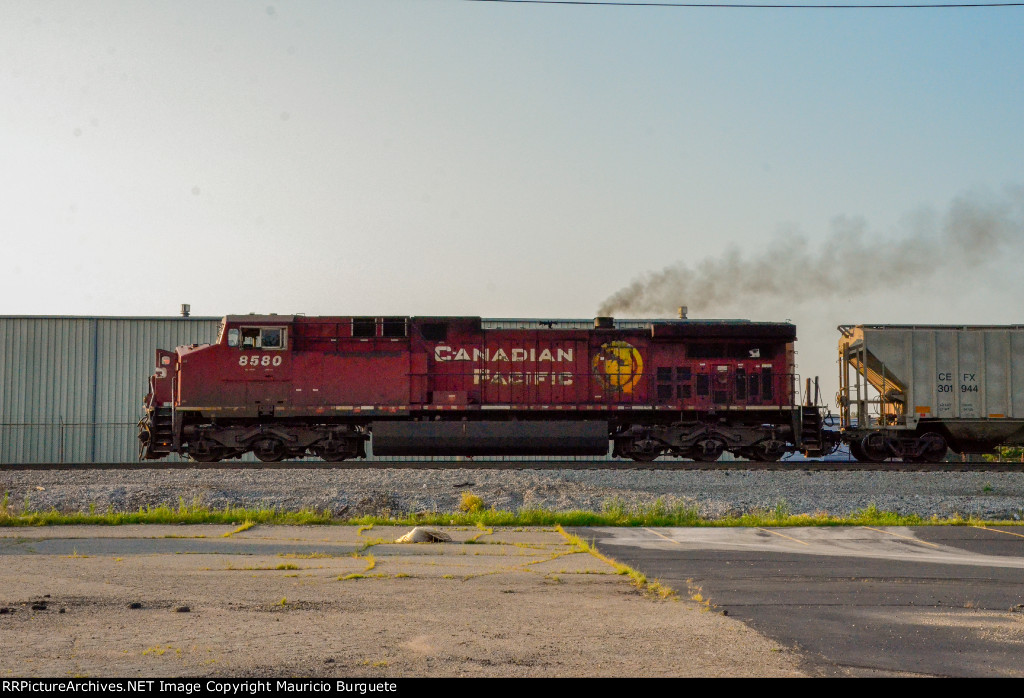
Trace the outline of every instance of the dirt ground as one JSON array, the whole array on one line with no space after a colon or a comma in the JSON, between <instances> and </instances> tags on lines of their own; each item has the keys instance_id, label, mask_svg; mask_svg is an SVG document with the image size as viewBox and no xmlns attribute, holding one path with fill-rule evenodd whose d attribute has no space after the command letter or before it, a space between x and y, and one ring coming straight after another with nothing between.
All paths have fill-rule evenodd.
<instances>
[{"instance_id":1,"label":"dirt ground","mask_svg":"<svg viewBox=\"0 0 1024 698\"><path fill-rule=\"evenodd\" d=\"M692 591L680 588L677 600L664 600L639 591L607 563L570 545L558 531L537 529L446 529L454 543L396 545L391 542L409 529L338 527L256 527L233 533L228 525L0 528L0 676L124 676L321 676L325 677L516 676L800 676L799 656L692 599Z\"/></svg>"}]
</instances>

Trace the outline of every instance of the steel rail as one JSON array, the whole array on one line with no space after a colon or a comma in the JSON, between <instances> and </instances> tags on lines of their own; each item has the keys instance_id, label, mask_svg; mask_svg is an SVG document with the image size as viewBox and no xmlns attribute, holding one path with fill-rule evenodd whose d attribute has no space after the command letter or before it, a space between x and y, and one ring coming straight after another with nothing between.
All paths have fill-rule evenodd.
<instances>
[{"instance_id":1,"label":"steel rail","mask_svg":"<svg viewBox=\"0 0 1024 698\"><path fill-rule=\"evenodd\" d=\"M438 470L596 470L751 471L836 472L848 471L917 472L1024 472L1024 464L991 462L908 463L896 462L867 463L852 461L811 461L789 462L720 461L712 462L674 461L643 462L607 461L405 461L401 460L371 461L360 460L337 462L310 461L252 462L235 462L225 461L214 463L182 462L94 463L46 463L0 464L0 473L8 471L159 470L230 470L297 469L377 470L383 469Z\"/></svg>"}]
</instances>

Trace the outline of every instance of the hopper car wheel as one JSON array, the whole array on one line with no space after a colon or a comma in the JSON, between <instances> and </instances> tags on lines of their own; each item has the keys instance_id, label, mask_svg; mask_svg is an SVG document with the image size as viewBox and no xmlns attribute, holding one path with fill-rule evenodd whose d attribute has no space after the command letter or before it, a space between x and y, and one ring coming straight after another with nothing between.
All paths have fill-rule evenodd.
<instances>
[{"instance_id":1,"label":"hopper car wheel","mask_svg":"<svg viewBox=\"0 0 1024 698\"><path fill-rule=\"evenodd\" d=\"M919 442L921 449L921 454L915 460L919 462L938 463L944 459L948 451L948 445L942 435L931 432L920 437Z\"/></svg>"},{"instance_id":2,"label":"hopper car wheel","mask_svg":"<svg viewBox=\"0 0 1024 698\"><path fill-rule=\"evenodd\" d=\"M871 433L863 438L860 445L867 461L872 462L882 462L891 456L886 443L886 437L880 433Z\"/></svg>"},{"instance_id":3,"label":"hopper car wheel","mask_svg":"<svg viewBox=\"0 0 1024 698\"><path fill-rule=\"evenodd\" d=\"M253 452L256 458L264 462L278 462L284 459L286 452L285 444L277 438L265 438L257 441L253 446Z\"/></svg>"},{"instance_id":4,"label":"hopper car wheel","mask_svg":"<svg viewBox=\"0 0 1024 698\"><path fill-rule=\"evenodd\" d=\"M851 441L849 446L850 453L856 461L863 462L867 462L869 459L861 446L859 441Z\"/></svg>"}]
</instances>

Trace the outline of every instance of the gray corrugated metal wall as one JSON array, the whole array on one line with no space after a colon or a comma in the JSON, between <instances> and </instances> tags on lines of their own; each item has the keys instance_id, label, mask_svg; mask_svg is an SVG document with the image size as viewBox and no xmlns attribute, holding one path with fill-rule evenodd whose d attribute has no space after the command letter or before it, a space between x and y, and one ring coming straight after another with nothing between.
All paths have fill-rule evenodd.
<instances>
[{"instance_id":1,"label":"gray corrugated metal wall","mask_svg":"<svg viewBox=\"0 0 1024 698\"><path fill-rule=\"evenodd\" d=\"M65 462L133 462L137 460L136 424L142 413L141 405L153 367L155 348L172 349L178 345L213 342L220 318L200 317L34 317L0 316L0 463Z\"/></svg>"}]
</instances>

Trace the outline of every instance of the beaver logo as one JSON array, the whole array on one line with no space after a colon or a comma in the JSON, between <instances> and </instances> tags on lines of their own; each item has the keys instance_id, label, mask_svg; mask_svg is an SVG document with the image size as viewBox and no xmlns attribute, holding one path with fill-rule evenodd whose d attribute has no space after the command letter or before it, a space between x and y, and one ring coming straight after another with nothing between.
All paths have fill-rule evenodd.
<instances>
[{"instance_id":1,"label":"beaver logo","mask_svg":"<svg viewBox=\"0 0 1024 698\"><path fill-rule=\"evenodd\" d=\"M594 356L592 364L595 377L610 391L631 394L641 378L643 371L643 362L640 352L630 344L624 341L611 341L602 345L599 352Z\"/></svg>"}]
</instances>

